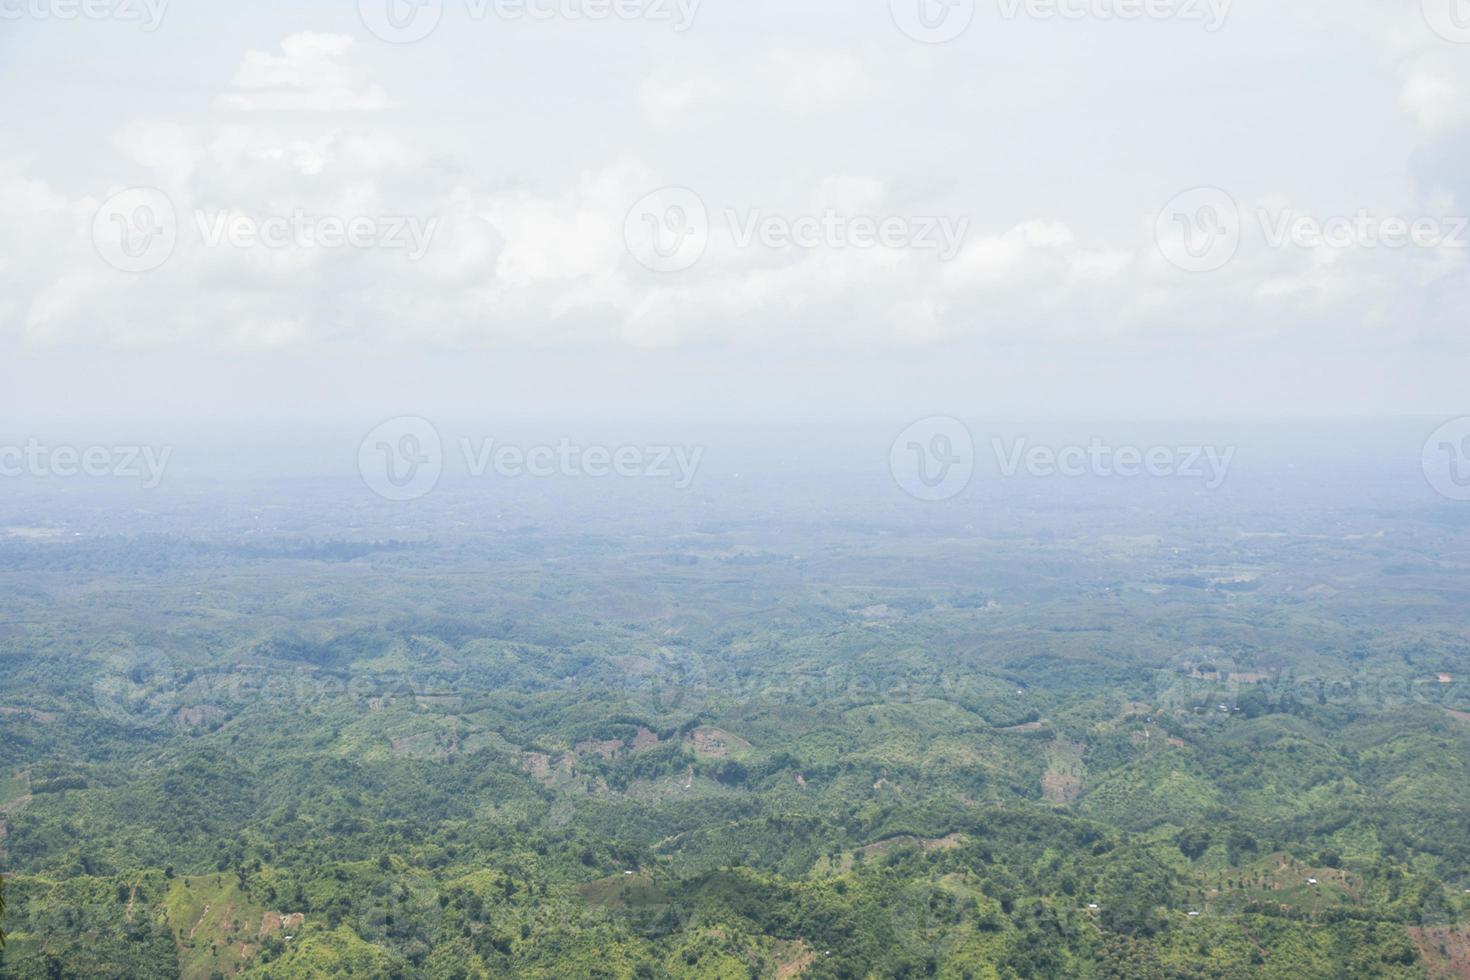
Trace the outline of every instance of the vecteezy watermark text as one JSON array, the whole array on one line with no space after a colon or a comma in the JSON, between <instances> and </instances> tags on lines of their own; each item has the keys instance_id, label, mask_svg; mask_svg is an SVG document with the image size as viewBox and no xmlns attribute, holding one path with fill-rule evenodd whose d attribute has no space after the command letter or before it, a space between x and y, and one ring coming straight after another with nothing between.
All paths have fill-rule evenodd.
<instances>
[{"instance_id":1,"label":"vecteezy watermark text","mask_svg":"<svg viewBox=\"0 0 1470 980\"><path fill-rule=\"evenodd\" d=\"M1148 477L1204 480L1207 488L1214 491L1224 484L1236 452L1236 447L1191 446L1112 446L1095 437L1086 445L1050 446L1029 444L1026 439L1016 439L1008 445L1004 439L992 439L992 446L1001 474L1007 478L1019 475L1023 470L1030 476L1079 478L1088 476L1129 478Z\"/></svg>"},{"instance_id":2,"label":"vecteezy watermark text","mask_svg":"<svg viewBox=\"0 0 1470 980\"><path fill-rule=\"evenodd\" d=\"M0 21L36 20L41 21L79 21L77 20L135 22L146 32L156 31L165 17L170 0L0 0Z\"/></svg>"},{"instance_id":3,"label":"vecteezy watermark text","mask_svg":"<svg viewBox=\"0 0 1470 980\"><path fill-rule=\"evenodd\" d=\"M668 482L675 490L687 490L694 482L704 458L705 447L674 444L582 444L565 436L554 443L516 444L490 438L475 439L460 437L458 443L465 474L475 480L493 475L502 479L567 479L576 480L639 479ZM359 471L368 487L384 499L403 502L420 498L435 490L446 466L444 443L435 425L424 418L402 417L381 424L363 440L359 448Z\"/></svg>"},{"instance_id":4,"label":"vecteezy watermark text","mask_svg":"<svg viewBox=\"0 0 1470 980\"><path fill-rule=\"evenodd\" d=\"M685 490L693 483L704 455L704 448L667 445L581 446L564 437L554 445L519 446L486 439L476 442L462 437L460 445L468 474L478 479L492 472L506 479L559 477L601 479L612 477L672 480L675 489Z\"/></svg>"},{"instance_id":5,"label":"vecteezy watermark text","mask_svg":"<svg viewBox=\"0 0 1470 980\"><path fill-rule=\"evenodd\" d=\"M196 211L194 217L201 240L208 249L226 245L241 249L259 246L272 249L302 248L311 249L371 248L406 251L409 261L417 261L427 254L438 226L438 218L423 219L415 216L357 216L346 218L329 215L314 215L300 208L289 214L260 218L228 211Z\"/></svg>"},{"instance_id":6,"label":"vecteezy watermark text","mask_svg":"<svg viewBox=\"0 0 1470 980\"><path fill-rule=\"evenodd\" d=\"M163 481L172 453L172 447L134 446L94 446L81 447L70 445L51 446L33 438L24 445L0 445L0 478L69 478L80 477L130 479L139 480L144 489L155 489Z\"/></svg>"},{"instance_id":7,"label":"vecteezy watermark text","mask_svg":"<svg viewBox=\"0 0 1470 980\"><path fill-rule=\"evenodd\" d=\"M1278 208L1258 207L1244 213L1229 193L1216 187L1200 187L1175 196L1157 215L1154 238L1160 251L1171 264L1188 272L1212 272L1224 268L1237 256L1251 217L1266 248L1391 250L1470 248L1470 216L1382 214L1364 207L1351 214L1321 215L1290 207Z\"/></svg>"},{"instance_id":8,"label":"vecteezy watermark text","mask_svg":"<svg viewBox=\"0 0 1470 980\"><path fill-rule=\"evenodd\" d=\"M832 207L806 214L777 214L758 208L742 210L729 207L721 213L725 235L735 248L743 250L759 247L775 251L861 250L877 248L934 252L942 262L952 260L960 251L969 232L970 218L956 215L846 214ZM686 187L666 187L645 196L632 207L625 222L625 240L630 254L649 270L667 273L685 271L699 262L707 250L714 230L719 228L701 196Z\"/></svg>"},{"instance_id":9,"label":"vecteezy watermark text","mask_svg":"<svg viewBox=\"0 0 1470 980\"><path fill-rule=\"evenodd\" d=\"M771 249L872 248L934 250L942 261L950 261L960 252L971 221L965 217L929 215L923 216L846 216L830 209L818 214L791 217L767 214L758 209L742 212L731 209L725 212L725 219L737 247L746 248L757 245Z\"/></svg>"},{"instance_id":10,"label":"vecteezy watermark text","mask_svg":"<svg viewBox=\"0 0 1470 980\"><path fill-rule=\"evenodd\" d=\"M1288 209L1277 212L1262 208L1256 212L1265 240L1270 247L1399 249L1408 248L1470 248L1470 217L1425 217L1379 216L1364 208L1352 215L1321 217Z\"/></svg>"},{"instance_id":11,"label":"vecteezy watermark text","mask_svg":"<svg viewBox=\"0 0 1470 980\"><path fill-rule=\"evenodd\" d=\"M1139 21L1144 20L1194 22L1202 23L1207 32L1215 32L1225 26L1234 0L999 0L1001 15L1007 21L1020 19L1082 21Z\"/></svg>"},{"instance_id":12,"label":"vecteezy watermark text","mask_svg":"<svg viewBox=\"0 0 1470 980\"><path fill-rule=\"evenodd\" d=\"M1208 490L1217 490L1226 482L1237 448L1206 445L1114 445L1097 436L1085 444L1044 445L1022 438L1010 440L995 438L990 442L999 476L1012 479L1023 474L1036 477L1135 479L1148 478L1202 481ZM933 416L915 423L898 436L890 449L890 470L899 487L911 496L925 501L941 501L955 498L968 487L976 471L977 455L971 431L960 419Z\"/></svg>"},{"instance_id":13,"label":"vecteezy watermark text","mask_svg":"<svg viewBox=\"0 0 1470 980\"><path fill-rule=\"evenodd\" d=\"M205 249L335 250L352 249L403 252L409 261L419 261L428 253L439 227L439 218L408 215L321 214L298 208L282 214L252 215L228 209L197 209L191 214L199 242ZM109 197L93 218L92 235L94 246L104 262L124 272L145 274L169 262L182 235L178 213L169 195L155 188L128 188Z\"/></svg>"},{"instance_id":14,"label":"vecteezy watermark text","mask_svg":"<svg viewBox=\"0 0 1470 980\"><path fill-rule=\"evenodd\" d=\"M692 27L702 0L460 0L468 18L476 22L492 19L504 22L641 22L671 25L676 32L684 33ZM424 40L438 29L445 13L446 0L359 0L359 18L371 34L388 43L407 44Z\"/></svg>"}]
</instances>

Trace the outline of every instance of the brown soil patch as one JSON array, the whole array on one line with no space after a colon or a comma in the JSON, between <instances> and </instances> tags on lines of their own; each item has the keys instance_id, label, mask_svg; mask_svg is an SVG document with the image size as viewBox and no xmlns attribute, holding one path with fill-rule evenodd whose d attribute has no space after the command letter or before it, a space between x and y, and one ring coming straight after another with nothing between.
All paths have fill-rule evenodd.
<instances>
[{"instance_id":1,"label":"brown soil patch","mask_svg":"<svg viewBox=\"0 0 1470 980\"><path fill-rule=\"evenodd\" d=\"M266 912L263 917L258 936L263 939L268 937L278 932L293 934L304 925L305 917L303 913L290 913Z\"/></svg>"},{"instance_id":2,"label":"brown soil patch","mask_svg":"<svg viewBox=\"0 0 1470 980\"><path fill-rule=\"evenodd\" d=\"M916 845L923 853L950 850L960 847L966 839L962 833L954 833L942 838L928 839L905 835L884 840L859 848L859 852L870 858L878 856L905 845Z\"/></svg>"},{"instance_id":3,"label":"brown soil patch","mask_svg":"<svg viewBox=\"0 0 1470 980\"><path fill-rule=\"evenodd\" d=\"M198 920L190 930L188 938L192 940L197 932L209 915L211 909L210 905L206 903Z\"/></svg>"},{"instance_id":4,"label":"brown soil patch","mask_svg":"<svg viewBox=\"0 0 1470 980\"><path fill-rule=\"evenodd\" d=\"M1077 799L1083 787L1083 778L1073 773L1046 772L1042 777L1043 798L1046 802L1058 805L1069 805Z\"/></svg>"},{"instance_id":5,"label":"brown soil patch","mask_svg":"<svg viewBox=\"0 0 1470 980\"><path fill-rule=\"evenodd\" d=\"M777 941L774 948L776 980L790 980L799 976L818 959L817 953L800 940L788 942Z\"/></svg>"},{"instance_id":6,"label":"brown soil patch","mask_svg":"<svg viewBox=\"0 0 1470 980\"><path fill-rule=\"evenodd\" d=\"M1461 927L1409 927L1408 931L1419 950L1426 975L1432 980L1470 980L1470 932Z\"/></svg>"},{"instance_id":7,"label":"brown soil patch","mask_svg":"<svg viewBox=\"0 0 1470 980\"><path fill-rule=\"evenodd\" d=\"M0 814L12 815L22 809L33 801L33 796L29 793L0 806Z\"/></svg>"},{"instance_id":8,"label":"brown soil patch","mask_svg":"<svg viewBox=\"0 0 1470 980\"><path fill-rule=\"evenodd\" d=\"M640 725L632 743L632 750L634 753L653 748L660 744L659 736L651 730Z\"/></svg>"},{"instance_id":9,"label":"brown soil patch","mask_svg":"<svg viewBox=\"0 0 1470 980\"><path fill-rule=\"evenodd\" d=\"M693 745L696 754L712 758L727 759L732 753L749 751L753 748L750 743L735 735L716 728L701 727L691 732L689 738Z\"/></svg>"},{"instance_id":10,"label":"brown soil patch","mask_svg":"<svg viewBox=\"0 0 1470 980\"><path fill-rule=\"evenodd\" d=\"M997 731L1004 734L1036 732L1042 730L1047 723L1043 720L999 729Z\"/></svg>"}]
</instances>

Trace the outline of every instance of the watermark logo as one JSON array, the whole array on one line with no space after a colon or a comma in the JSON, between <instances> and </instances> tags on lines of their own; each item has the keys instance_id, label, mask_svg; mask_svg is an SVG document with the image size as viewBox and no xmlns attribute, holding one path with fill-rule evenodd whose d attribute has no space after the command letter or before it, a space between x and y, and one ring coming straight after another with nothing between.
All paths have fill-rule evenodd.
<instances>
[{"instance_id":1,"label":"watermark logo","mask_svg":"<svg viewBox=\"0 0 1470 980\"><path fill-rule=\"evenodd\" d=\"M716 227L738 249L766 248L773 251L864 250L877 248L934 252L941 261L950 261L960 253L971 226L969 217L947 215L845 214L833 209L795 214L778 214L759 209L725 209L714 223L704 199L688 188L664 188L641 199L631 210L625 222L625 238L629 252L643 266L659 273L683 272L702 260Z\"/></svg>"},{"instance_id":2,"label":"watermark logo","mask_svg":"<svg viewBox=\"0 0 1470 980\"><path fill-rule=\"evenodd\" d=\"M444 458L442 441L436 427L426 419L415 417L400 417L385 422L366 436L359 447L359 471L367 487L383 499L395 502L406 502L422 498L434 490L442 476Z\"/></svg>"},{"instance_id":3,"label":"watermark logo","mask_svg":"<svg viewBox=\"0 0 1470 980\"><path fill-rule=\"evenodd\" d=\"M443 0L359 0L359 17L368 31L385 42L396 44L411 44L425 39L437 29L443 14Z\"/></svg>"},{"instance_id":4,"label":"watermark logo","mask_svg":"<svg viewBox=\"0 0 1470 980\"><path fill-rule=\"evenodd\" d=\"M197 209L192 212L194 230L203 248L330 250L351 248L403 252L409 261L420 261L429 251L439 227L439 219L405 215L337 215L312 213L300 208L288 213L258 217L226 209ZM168 195L154 188L132 188L114 195L99 210L93 220L92 237L98 254L111 266L129 273L149 273L167 263L176 250L181 232L178 214Z\"/></svg>"},{"instance_id":5,"label":"watermark logo","mask_svg":"<svg viewBox=\"0 0 1470 980\"><path fill-rule=\"evenodd\" d=\"M975 463L975 453L972 435L963 422L949 417L931 417L915 423L901 433L892 445L890 453L890 470L899 487L911 496L923 501L936 502L954 498L965 490L973 478Z\"/></svg>"},{"instance_id":6,"label":"watermark logo","mask_svg":"<svg viewBox=\"0 0 1470 980\"><path fill-rule=\"evenodd\" d=\"M960 253L971 223L967 217L942 216L864 215L847 216L830 209L821 213L796 216L771 215L757 209L742 213L732 209L724 215L736 246L743 249L758 245L772 250L869 249L879 247L895 250L935 251L941 261L950 261Z\"/></svg>"},{"instance_id":7,"label":"watermark logo","mask_svg":"<svg viewBox=\"0 0 1470 980\"><path fill-rule=\"evenodd\" d=\"M693 486L704 459L705 447L674 444L582 444L564 436L554 443L518 444L491 438L473 439L461 436L457 441L465 475L471 478L603 480L613 478L664 481L680 492ZM359 470L366 485L379 496L396 503L422 498L437 488L447 461L444 442L434 424L418 416L392 419L369 433L359 446Z\"/></svg>"},{"instance_id":8,"label":"watermark logo","mask_svg":"<svg viewBox=\"0 0 1470 980\"><path fill-rule=\"evenodd\" d=\"M671 24L676 32L683 33L692 28L701 0L464 0L465 15L474 22L492 19L503 22L579 22L636 21ZM444 0L359 0L359 17L370 33L388 43L409 44L423 40L435 32L443 20Z\"/></svg>"},{"instance_id":9,"label":"watermark logo","mask_svg":"<svg viewBox=\"0 0 1470 980\"><path fill-rule=\"evenodd\" d=\"M144 32L154 32L160 27L167 11L169 0L0 0L0 21L17 21L27 19L42 21L110 20L122 22L138 22Z\"/></svg>"},{"instance_id":10,"label":"watermark logo","mask_svg":"<svg viewBox=\"0 0 1470 980\"><path fill-rule=\"evenodd\" d=\"M1156 672L1152 707L1165 714L1194 712L1225 716L1235 713L1242 684L1242 674L1233 658L1220 649L1211 647L1195 647L1180 653Z\"/></svg>"},{"instance_id":11,"label":"watermark logo","mask_svg":"<svg viewBox=\"0 0 1470 980\"><path fill-rule=\"evenodd\" d=\"M1245 225L1252 220L1266 248L1385 250L1470 248L1470 217L1379 214L1362 207L1352 214L1318 215L1296 209L1256 207L1246 218L1228 193L1217 188L1199 188L1177 196L1158 215L1155 234L1160 252L1175 266L1189 272L1215 272L1230 263L1238 252Z\"/></svg>"},{"instance_id":12,"label":"watermark logo","mask_svg":"<svg viewBox=\"0 0 1470 980\"><path fill-rule=\"evenodd\" d=\"M1445 40L1461 44L1470 44L1470 0L1421 0L1421 7L1425 20L1433 31Z\"/></svg>"},{"instance_id":13,"label":"watermark logo","mask_svg":"<svg viewBox=\"0 0 1470 980\"><path fill-rule=\"evenodd\" d=\"M127 273L143 273L159 268L171 257L177 245L179 231L176 211L170 197L156 188L130 188L113 195L101 207L93 219L92 236L94 246L102 259L115 268Z\"/></svg>"},{"instance_id":14,"label":"watermark logo","mask_svg":"<svg viewBox=\"0 0 1470 980\"><path fill-rule=\"evenodd\" d=\"M404 251L409 261L418 261L427 254L438 228L438 218L425 219L415 216L354 216L316 215L299 208L290 213L260 218L226 210L194 212L195 225L205 248L216 249L227 245L237 249L261 247L272 249L332 250L350 248Z\"/></svg>"},{"instance_id":15,"label":"watermark logo","mask_svg":"<svg viewBox=\"0 0 1470 980\"><path fill-rule=\"evenodd\" d=\"M1195 273L1212 272L1224 268L1234 257L1241 242L1241 219L1238 206L1229 193L1216 187L1201 187L1179 194L1167 203L1156 218L1155 241L1164 258L1179 269Z\"/></svg>"},{"instance_id":16,"label":"watermark logo","mask_svg":"<svg viewBox=\"0 0 1470 980\"><path fill-rule=\"evenodd\" d=\"M927 44L943 44L957 39L967 31L973 22L976 11L976 0L890 0L890 11L894 22L902 32L912 39Z\"/></svg>"},{"instance_id":17,"label":"watermark logo","mask_svg":"<svg viewBox=\"0 0 1470 980\"><path fill-rule=\"evenodd\" d=\"M24 445L0 445L0 478L68 478L81 477L138 480L146 490L156 489L163 481L173 452L172 447L134 446L81 446L68 445L52 446L33 438Z\"/></svg>"},{"instance_id":18,"label":"watermark logo","mask_svg":"<svg viewBox=\"0 0 1470 980\"><path fill-rule=\"evenodd\" d=\"M630 211L625 221L624 236L630 254L644 267L657 273L676 273L692 268L704 255L709 243L710 231L709 213L702 198L691 189L679 187L666 187L649 194L637 202Z\"/></svg>"},{"instance_id":19,"label":"watermark logo","mask_svg":"<svg viewBox=\"0 0 1470 980\"><path fill-rule=\"evenodd\" d=\"M1257 209L1257 217L1267 245L1273 248L1292 246L1309 249L1324 248L1348 249L1461 248L1470 247L1470 217L1428 217L1379 216L1366 209L1361 209L1353 215L1323 218L1289 209L1273 212L1267 209Z\"/></svg>"},{"instance_id":20,"label":"watermark logo","mask_svg":"<svg viewBox=\"0 0 1470 980\"><path fill-rule=\"evenodd\" d=\"M1142 477L1189 479L1203 480L1209 490L1218 489L1226 481L1237 448L1200 445L1164 446L1112 445L1095 436L1087 445L1050 446L1031 443L1023 438L1009 442L999 438L992 440L992 447L1002 476L1012 478L1023 472L1033 477L1054 477L1079 478L1087 476L1128 479Z\"/></svg>"},{"instance_id":21,"label":"watermark logo","mask_svg":"<svg viewBox=\"0 0 1470 980\"><path fill-rule=\"evenodd\" d=\"M165 723L178 707L178 678L172 660L160 651L150 648L134 648L112 653L106 657L93 683L93 701L99 713L116 724L137 728L154 727Z\"/></svg>"},{"instance_id":22,"label":"watermark logo","mask_svg":"<svg viewBox=\"0 0 1470 980\"><path fill-rule=\"evenodd\" d=\"M664 445L584 446L564 437L555 445L521 446L489 439L475 441L462 437L459 441L467 471L472 478L483 478L491 472L504 479L535 478L604 479L611 478L671 480L675 489L684 490L693 484L703 459L703 446Z\"/></svg>"},{"instance_id":23,"label":"watermark logo","mask_svg":"<svg viewBox=\"0 0 1470 980\"><path fill-rule=\"evenodd\" d=\"M1015 20L1021 17L1038 20L1095 21L1114 21L1127 22L1144 20L1201 23L1208 33L1219 32L1228 19L1233 0L1000 0L1002 17L1007 20Z\"/></svg>"},{"instance_id":24,"label":"watermark logo","mask_svg":"<svg viewBox=\"0 0 1470 980\"><path fill-rule=\"evenodd\" d=\"M1447 423L1430 436L1423 447L1422 458L1423 471L1431 487L1445 498L1457 501L1470 501L1470 417L1462 417Z\"/></svg>"}]
</instances>

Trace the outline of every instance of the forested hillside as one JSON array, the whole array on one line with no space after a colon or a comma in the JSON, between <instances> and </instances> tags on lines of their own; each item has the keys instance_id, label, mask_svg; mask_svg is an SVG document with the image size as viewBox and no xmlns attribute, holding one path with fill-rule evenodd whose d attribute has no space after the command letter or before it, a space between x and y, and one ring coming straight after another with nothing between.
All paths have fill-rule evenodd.
<instances>
[{"instance_id":1,"label":"forested hillside","mask_svg":"<svg viewBox=\"0 0 1470 980\"><path fill-rule=\"evenodd\" d=\"M241 504L249 534L209 532L182 516L171 532L100 513L1 536L0 845L5 871L4 977L1042 977L1450 977L1470 974L1470 687L1463 580L1468 526L1440 510L1262 518L1243 507L1213 520L1103 509L1041 516L1019 505L977 527L876 520L864 527L770 518L706 520L681 512L615 525L508 515L489 529L452 535L355 524L330 504L290 522Z\"/></svg>"}]
</instances>

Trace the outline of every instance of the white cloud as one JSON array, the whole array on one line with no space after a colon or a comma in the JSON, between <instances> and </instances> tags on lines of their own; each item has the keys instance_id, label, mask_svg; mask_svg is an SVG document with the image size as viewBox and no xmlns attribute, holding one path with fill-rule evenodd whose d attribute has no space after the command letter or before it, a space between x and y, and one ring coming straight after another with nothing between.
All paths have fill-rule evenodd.
<instances>
[{"instance_id":1,"label":"white cloud","mask_svg":"<svg viewBox=\"0 0 1470 980\"><path fill-rule=\"evenodd\" d=\"M1404 81L1400 99L1401 106L1427 134L1434 136L1450 131L1470 121L1470 93L1462 89L1459 81L1452 77L1430 73L1424 70L1415 70Z\"/></svg>"},{"instance_id":2,"label":"white cloud","mask_svg":"<svg viewBox=\"0 0 1470 980\"><path fill-rule=\"evenodd\" d=\"M1458 338L1464 307L1441 299L1466 281L1464 250L1270 249L1250 235L1228 269L1195 276L1170 267L1154 246L1148 203L1114 204L1136 181L1146 202L1167 200L1174 178L1156 167L1190 149L1169 125L1141 132L1122 97L1090 103L1121 114L1080 137L1076 117L1055 118L997 97L994 105L970 104L978 91L959 48L929 53L917 77L907 76L909 48L895 54L828 36L748 45L748 56L690 60L643 81L637 106L623 104L643 69L631 67L618 97L602 104L580 88L528 123L511 112L484 126L356 111L387 107L385 88L354 67L358 51L347 36L298 33L273 53L246 53L211 118L120 120L91 181L58 174L50 159L0 159L0 334L48 344L171 345L297 349L381 341L457 349L482 344L726 348L805 352L903 348L973 337L1028 341L1251 335L1318 337L1368 343L1394 329L1388 311L1411 308L1424 337ZM1442 50L1407 45L1369 71L1374 93L1392 93L1427 143L1402 149L1406 174L1361 182L1361 198L1324 204L1408 215L1456 213L1452 193L1420 199L1406 161L1464 122L1466 83ZM411 215L440 222L422 261L370 249L331 251L203 248L191 219L196 208L245 215ZM972 221L966 245L952 262L918 249L741 246L725 225L725 210L771 215L952 216ZM187 225L174 258L156 272L131 277L103 267L89 239L91 219L107 189L123 181L166 189ZM655 275L633 261L622 238L629 207L652 189L671 183L699 183L715 227L702 262L682 274ZM691 138L682 129L702 112L731 123L729 135ZM1186 179L1229 182L1236 160L1219 156ZM1354 162L1313 146L1311 151L1352 177ZM352 111L340 119L301 118L299 110ZM955 71L970 87L928 77L930 71ZM603 119L587 107L614 104L625 115ZM1279 204L1311 212L1316 201L1283 199ZM1185 108L1204 115L1203 94L1193 93ZM903 144L884 145L889 131L903 131Z\"/></svg>"},{"instance_id":3,"label":"white cloud","mask_svg":"<svg viewBox=\"0 0 1470 980\"><path fill-rule=\"evenodd\" d=\"M247 52L230 85L230 89L215 101L218 108L248 112L277 111L348 112L382 110L392 105L381 86L366 82L361 73L353 70L347 63L354 41L349 36L305 32L289 36L283 41L280 55L254 50Z\"/></svg>"},{"instance_id":4,"label":"white cloud","mask_svg":"<svg viewBox=\"0 0 1470 980\"><path fill-rule=\"evenodd\" d=\"M740 113L777 111L800 118L860 104L876 95L895 67L873 48L864 46L851 50L833 50L784 41L765 46L756 57L712 64L704 61L679 60L637 83L638 104L646 122L658 127L673 126L700 112Z\"/></svg>"}]
</instances>

